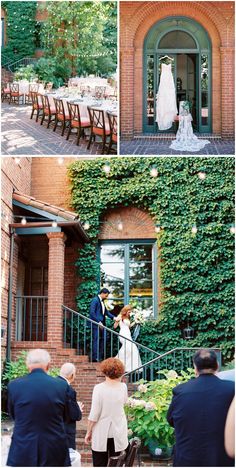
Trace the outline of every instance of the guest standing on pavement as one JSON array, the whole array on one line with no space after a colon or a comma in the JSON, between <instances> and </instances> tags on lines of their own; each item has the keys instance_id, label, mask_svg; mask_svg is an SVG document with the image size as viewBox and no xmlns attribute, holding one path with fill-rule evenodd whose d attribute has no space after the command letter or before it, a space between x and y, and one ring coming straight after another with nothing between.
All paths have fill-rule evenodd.
<instances>
[{"instance_id":1,"label":"guest standing on pavement","mask_svg":"<svg viewBox=\"0 0 236 468\"><path fill-rule=\"evenodd\" d=\"M83 404L77 402L76 391L72 388L71 384L72 384L75 378L76 374L76 369L73 363L66 363L62 365L60 371L60 375L58 378L66 381L68 385L67 400L67 408L66 415L64 423L65 423L65 430L67 435L68 443L68 447L71 448L76 449L76 421L81 421L82 417Z\"/></svg>"},{"instance_id":2,"label":"guest standing on pavement","mask_svg":"<svg viewBox=\"0 0 236 468\"><path fill-rule=\"evenodd\" d=\"M50 356L46 350L36 349L29 352L27 356L26 362L29 372L26 376L11 381L8 386L8 391L9 413L15 422L11 445L8 456L7 465L16 467L19 466L29 467L46 466L71 466L63 418L66 409L67 395L67 389L68 385L66 381L53 378L47 374L49 368Z\"/></svg>"},{"instance_id":3,"label":"guest standing on pavement","mask_svg":"<svg viewBox=\"0 0 236 468\"><path fill-rule=\"evenodd\" d=\"M128 447L127 425L127 421L124 410L124 405L128 398L127 388L126 384L121 382L121 378L125 371L123 363L118 358L108 358L101 363L100 369L105 376L105 381L99 384L95 385L93 392L91 410L88 419L88 428L85 439L86 444L92 443L93 466L98 467L103 467L107 466L109 456L116 456Z\"/></svg>"},{"instance_id":4,"label":"guest standing on pavement","mask_svg":"<svg viewBox=\"0 0 236 468\"><path fill-rule=\"evenodd\" d=\"M116 320L113 314L108 311L105 306L104 301L108 296L110 292L107 288L102 288L97 296L92 299L90 307L90 319L91 319L100 325L92 324L92 361L99 361L103 359L104 355L104 342L106 345L106 334L104 328L103 330L103 325L106 325L106 316L112 319Z\"/></svg>"},{"instance_id":5,"label":"guest standing on pavement","mask_svg":"<svg viewBox=\"0 0 236 468\"><path fill-rule=\"evenodd\" d=\"M216 467L223 466L234 466L233 460L229 458L225 451L224 444L224 431L227 412L234 395L234 382L219 379L215 374L218 370L217 355L213 350L202 349L196 353L193 360L194 362L195 373L197 378L191 380L174 388L172 401L168 411L167 418L170 425L175 428L176 444L174 450L174 461L173 466L190 467L212 466Z\"/></svg>"}]
</instances>

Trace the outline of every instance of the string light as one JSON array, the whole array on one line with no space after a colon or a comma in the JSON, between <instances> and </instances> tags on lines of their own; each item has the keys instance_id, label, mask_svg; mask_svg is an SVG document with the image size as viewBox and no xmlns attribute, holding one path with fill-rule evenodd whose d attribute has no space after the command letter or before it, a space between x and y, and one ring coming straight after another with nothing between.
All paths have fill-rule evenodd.
<instances>
[{"instance_id":1,"label":"string light","mask_svg":"<svg viewBox=\"0 0 236 468\"><path fill-rule=\"evenodd\" d=\"M123 229L123 223L121 222L119 222L117 226L117 229L120 231L124 230Z\"/></svg>"},{"instance_id":2,"label":"string light","mask_svg":"<svg viewBox=\"0 0 236 468\"><path fill-rule=\"evenodd\" d=\"M111 169L109 161L108 163L107 161L103 167L103 171L107 174L109 174Z\"/></svg>"},{"instance_id":3,"label":"string light","mask_svg":"<svg viewBox=\"0 0 236 468\"><path fill-rule=\"evenodd\" d=\"M156 225L155 227L155 231L156 233L160 233L161 229L161 226L160 225Z\"/></svg>"},{"instance_id":4,"label":"string light","mask_svg":"<svg viewBox=\"0 0 236 468\"><path fill-rule=\"evenodd\" d=\"M58 160L58 164L61 165L64 163L64 158L63 157L59 157Z\"/></svg>"},{"instance_id":5,"label":"string light","mask_svg":"<svg viewBox=\"0 0 236 468\"><path fill-rule=\"evenodd\" d=\"M200 180L204 180L206 177L206 173L202 171L199 171L198 174L198 176Z\"/></svg>"},{"instance_id":6,"label":"string light","mask_svg":"<svg viewBox=\"0 0 236 468\"><path fill-rule=\"evenodd\" d=\"M231 226L230 229L231 234L235 234L235 226Z\"/></svg>"},{"instance_id":7,"label":"string light","mask_svg":"<svg viewBox=\"0 0 236 468\"><path fill-rule=\"evenodd\" d=\"M55 228L58 226L56 221L53 221L52 223L52 227Z\"/></svg>"},{"instance_id":8,"label":"string light","mask_svg":"<svg viewBox=\"0 0 236 468\"><path fill-rule=\"evenodd\" d=\"M158 172L156 166L152 166L151 170L150 171L150 175L153 177L157 177L158 176Z\"/></svg>"},{"instance_id":9,"label":"string light","mask_svg":"<svg viewBox=\"0 0 236 468\"><path fill-rule=\"evenodd\" d=\"M85 222L83 227L84 227L85 230L88 230L90 228L90 224L87 222Z\"/></svg>"},{"instance_id":10,"label":"string light","mask_svg":"<svg viewBox=\"0 0 236 468\"><path fill-rule=\"evenodd\" d=\"M191 230L193 234L196 234L198 230L195 224L194 227L193 225Z\"/></svg>"},{"instance_id":11,"label":"string light","mask_svg":"<svg viewBox=\"0 0 236 468\"><path fill-rule=\"evenodd\" d=\"M26 225L27 222L25 217L24 216L21 220L21 224L24 225Z\"/></svg>"}]
</instances>

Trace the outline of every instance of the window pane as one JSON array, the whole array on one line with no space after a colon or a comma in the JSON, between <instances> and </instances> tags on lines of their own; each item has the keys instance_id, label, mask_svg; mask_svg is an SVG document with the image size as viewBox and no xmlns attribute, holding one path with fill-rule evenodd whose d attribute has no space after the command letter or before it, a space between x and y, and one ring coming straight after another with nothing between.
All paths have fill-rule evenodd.
<instances>
[{"instance_id":1,"label":"window pane","mask_svg":"<svg viewBox=\"0 0 236 468\"><path fill-rule=\"evenodd\" d=\"M124 295L124 264L116 263L118 264L110 263L105 263L101 265L101 285L108 288L113 296L115 297L119 297Z\"/></svg>"},{"instance_id":2,"label":"window pane","mask_svg":"<svg viewBox=\"0 0 236 468\"><path fill-rule=\"evenodd\" d=\"M139 308L143 311L142 312L146 318L153 316L153 302L152 297L143 297L139 296L137 297L133 296L132 299L132 303L135 305L133 306Z\"/></svg>"},{"instance_id":3,"label":"window pane","mask_svg":"<svg viewBox=\"0 0 236 468\"><path fill-rule=\"evenodd\" d=\"M140 245L130 244L129 251L130 259L131 263L133 261L139 261L143 260L148 261L152 261L152 245Z\"/></svg>"},{"instance_id":4,"label":"window pane","mask_svg":"<svg viewBox=\"0 0 236 468\"><path fill-rule=\"evenodd\" d=\"M111 244L107 245L102 245L101 248L101 262L116 262L116 263L125 261L124 260L124 245L116 244Z\"/></svg>"},{"instance_id":5,"label":"window pane","mask_svg":"<svg viewBox=\"0 0 236 468\"><path fill-rule=\"evenodd\" d=\"M201 121L202 125L207 125L208 123L208 104L209 106L208 99L208 82L209 74L208 59L208 55L202 53L201 58Z\"/></svg>"},{"instance_id":6,"label":"window pane","mask_svg":"<svg viewBox=\"0 0 236 468\"><path fill-rule=\"evenodd\" d=\"M147 125L154 125L154 56L150 54L147 58Z\"/></svg>"},{"instance_id":7,"label":"window pane","mask_svg":"<svg viewBox=\"0 0 236 468\"><path fill-rule=\"evenodd\" d=\"M141 263L131 264L129 269L130 279L130 295L135 296L139 295L140 296L148 296L152 295L152 263L148 263L140 262Z\"/></svg>"},{"instance_id":8,"label":"window pane","mask_svg":"<svg viewBox=\"0 0 236 468\"><path fill-rule=\"evenodd\" d=\"M161 49L196 49L196 45L195 41L190 34L187 33L182 31L177 30L168 33L162 38L159 44L158 48Z\"/></svg>"}]
</instances>

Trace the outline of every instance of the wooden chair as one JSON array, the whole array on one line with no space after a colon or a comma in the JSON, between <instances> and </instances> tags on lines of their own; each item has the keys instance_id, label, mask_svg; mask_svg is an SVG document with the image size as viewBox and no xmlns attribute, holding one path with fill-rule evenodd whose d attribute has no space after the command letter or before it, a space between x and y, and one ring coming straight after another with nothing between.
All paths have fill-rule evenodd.
<instances>
[{"instance_id":1,"label":"wooden chair","mask_svg":"<svg viewBox=\"0 0 236 468\"><path fill-rule=\"evenodd\" d=\"M67 125L69 125L70 121L70 117L68 113L65 112L65 108L64 105L63 100L54 98L55 107L56 109L55 120L55 124L53 129L54 133L56 129L59 122L62 124L62 131L61 135L63 136Z\"/></svg>"},{"instance_id":2,"label":"wooden chair","mask_svg":"<svg viewBox=\"0 0 236 468\"><path fill-rule=\"evenodd\" d=\"M12 102L18 104L19 106L20 102L20 98L21 100L23 105L24 101L24 94L19 91L19 84L17 83L11 83L10 86L10 97L9 104Z\"/></svg>"},{"instance_id":3,"label":"wooden chair","mask_svg":"<svg viewBox=\"0 0 236 468\"><path fill-rule=\"evenodd\" d=\"M9 83L5 82L2 82L1 85L1 98L2 102L6 99L10 100L10 87Z\"/></svg>"},{"instance_id":4,"label":"wooden chair","mask_svg":"<svg viewBox=\"0 0 236 468\"><path fill-rule=\"evenodd\" d=\"M138 438L136 437L132 439L131 438L130 442L127 455L126 457L124 466L129 467L135 466L134 465L135 459L138 453L138 449L139 449L141 445L141 440ZM138 461L140 467L140 458Z\"/></svg>"},{"instance_id":5,"label":"wooden chair","mask_svg":"<svg viewBox=\"0 0 236 468\"><path fill-rule=\"evenodd\" d=\"M34 84L29 84L29 90L27 94L25 94L25 104L32 104L32 98L31 93L34 92L38 93L39 88L39 84L37 83L32 83Z\"/></svg>"},{"instance_id":6,"label":"wooden chair","mask_svg":"<svg viewBox=\"0 0 236 468\"><path fill-rule=\"evenodd\" d=\"M71 133L72 128L76 128L77 130L77 143L75 144L79 145L80 137L81 139L82 134L85 135L83 130L90 128L91 126L89 118L81 118L79 106L78 104L69 103L67 104L68 108L69 114L70 119L69 124L68 134L66 139L68 140Z\"/></svg>"},{"instance_id":7,"label":"wooden chair","mask_svg":"<svg viewBox=\"0 0 236 468\"><path fill-rule=\"evenodd\" d=\"M36 113L36 122L37 122L41 112L42 115L43 113L43 108L42 99L42 95L38 94L37 92L33 92L31 93L32 103L32 110L30 118L32 119L35 111Z\"/></svg>"},{"instance_id":8,"label":"wooden chair","mask_svg":"<svg viewBox=\"0 0 236 468\"><path fill-rule=\"evenodd\" d=\"M125 456L126 458L126 452L124 451L122 451L119 456L114 456L109 458L107 466L110 467L119 467L124 466Z\"/></svg>"},{"instance_id":9,"label":"wooden chair","mask_svg":"<svg viewBox=\"0 0 236 468\"><path fill-rule=\"evenodd\" d=\"M42 117L41 122L41 126L47 116L47 127L48 129L51 122L55 122L56 110L55 106L54 105L50 105L49 99L47 95L42 95L43 114Z\"/></svg>"},{"instance_id":10,"label":"wooden chair","mask_svg":"<svg viewBox=\"0 0 236 468\"><path fill-rule=\"evenodd\" d=\"M107 139L110 135L110 130L109 125L105 125L105 120L104 111L100 109L94 108L88 106L89 117L90 119L91 131L90 138L88 144L87 149L89 149L93 138L95 142L96 136L98 136L102 138L102 154L104 154Z\"/></svg>"},{"instance_id":11,"label":"wooden chair","mask_svg":"<svg viewBox=\"0 0 236 468\"><path fill-rule=\"evenodd\" d=\"M117 145L117 116L110 112L107 112L108 119L109 123L110 133L110 140L107 151L107 154L109 154L111 150L113 144Z\"/></svg>"},{"instance_id":12,"label":"wooden chair","mask_svg":"<svg viewBox=\"0 0 236 468\"><path fill-rule=\"evenodd\" d=\"M106 96L106 86L95 86L95 97L99 99L100 98L105 98Z\"/></svg>"}]
</instances>

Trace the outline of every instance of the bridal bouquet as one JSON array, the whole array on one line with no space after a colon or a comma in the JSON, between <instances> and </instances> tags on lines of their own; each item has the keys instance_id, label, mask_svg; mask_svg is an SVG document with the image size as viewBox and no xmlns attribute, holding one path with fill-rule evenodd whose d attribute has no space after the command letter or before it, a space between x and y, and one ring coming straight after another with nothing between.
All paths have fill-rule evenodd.
<instances>
[{"instance_id":1,"label":"bridal bouquet","mask_svg":"<svg viewBox=\"0 0 236 468\"><path fill-rule=\"evenodd\" d=\"M145 321L145 317L142 311L143 310L137 309L133 309L130 314L131 321L133 321L136 325L140 325L144 323Z\"/></svg>"}]
</instances>

